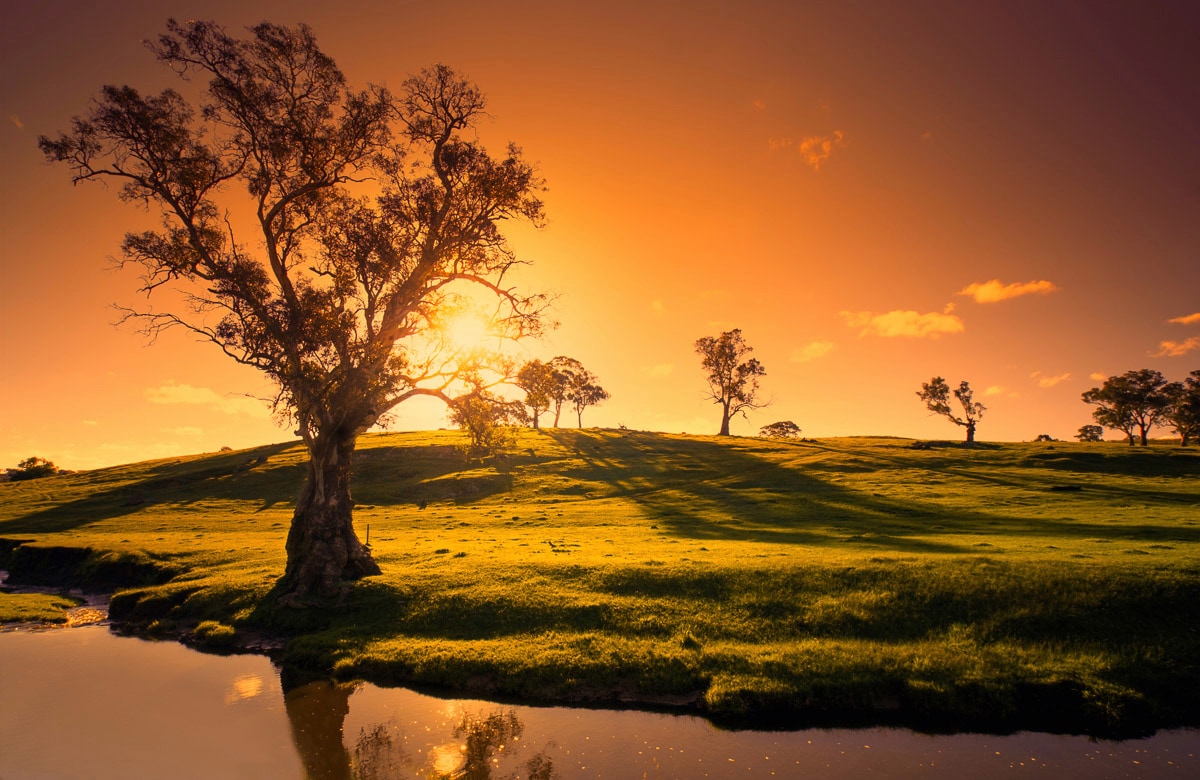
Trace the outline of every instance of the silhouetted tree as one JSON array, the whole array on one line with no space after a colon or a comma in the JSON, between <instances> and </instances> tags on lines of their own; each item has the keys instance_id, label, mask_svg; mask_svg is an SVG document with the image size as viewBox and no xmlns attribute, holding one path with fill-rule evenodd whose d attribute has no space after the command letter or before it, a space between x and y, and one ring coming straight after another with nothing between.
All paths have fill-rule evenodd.
<instances>
[{"instance_id":1,"label":"silhouetted tree","mask_svg":"<svg viewBox=\"0 0 1200 780\"><path fill-rule=\"evenodd\" d=\"M1034 441L1039 443L1046 442L1054 442L1058 441L1048 434L1039 434Z\"/></svg>"},{"instance_id":2,"label":"silhouetted tree","mask_svg":"<svg viewBox=\"0 0 1200 780\"><path fill-rule=\"evenodd\" d=\"M1200 436L1200 370L1195 370L1182 382L1172 382L1164 387L1164 392L1168 399L1168 406L1161 415L1162 421L1170 425L1181 438L1181 446L1188 446L1194 437Z\"/></svg>"},{"instance_id":3,"label":"silhouetted tree","mask_svg":"<svg viewBox=\"0 0 1200 780\"><path fill-rule=\"evenodd\" d=\"M708 384L709 397L722 407L722 420L719 435L730 435L729 423L733 416L740 414L745 418L747 410L763 408L767 403L758 401L759 377L766 375L765 369L756 358L747 358L754 349L745 343L740 329L723 332L719 337L702 337L695 342L695 350L701 357Z\"/></svg>"},{"instance_id":4,"label":"silhouetted tree","mask_svg":"<svg viewBox=\"0 0 1200 780\"><path fill-rule=\"evenodd\" d=\"M524 364L516 375L515 384L525 392L525 404L529 409L530 424L536 430L540 428L540 415L548 410L552 404L555 387L555 376L551 365L535 359Z\"/></svg>"},{"instance_id":5,"label":"silhouetted tree","mask_svg":"<svg viewBox=\"0 0 1200 780\"><path fill-rule=\"evenodd\" d=\"M1098 405L1092 415L1098 424L1124 432L1131 446L1135 443L1135 431L1143 446L1147 445L1149 432L1170 405L1171 401L1164 389L1168 382L1159 371L1147 369L1126 372L1119 376L1110 376L1101 387L1089 389L1082 394L1082 399L1085 403Z\"/></svg>"},{"instance_id":6,"label":"silhouetted tree","mask_svg":"<svg viewBox=\"0 0 1200 780\"><path fill-rule=\"evenodd\" d=\"M33 456L20 461L15 469L8 469L9 480L15 481L30 480L55 475L59 471L53 462L37 456Z\"/></svg>"},{"instance_id":7,"label":"silhouetted tree","mask_svg":"<svg viewBox=\"0 0 1200 780\"><path fill-rule=\"evenodd\" d=\"M471 391L453 400L449 408L450 420L468 435L468 445L463 449L471 457L480 459L494 454L511 441L514 426L523 426L527 418L522 402L504 399L476 384Z\"/></svg>"},{"instance_id":8,"label":"silhouetted tree","mask_svg":"<svg viewBox=\"0 0 1200 780\"><path fill-rule=\"evenodd\" d=\"M1103 435L1104 430L1102 426L1093 424L1087 424L1080 427L1075 437L1079 442L1101 442L1104 440Z\"/></svg>"},{"instance_id":9,"label":"silhouetted tree","mask_svg":"<svg viewBox=\"0 0 1200 780\"><path fill-rule=\"evenodd\" d=\"M564 356L557 356L548 363L551 373L551 386L550 395L551 405L554 410L554 428L559 427L562 408L570 401L569 396L572 386L577 383L579 376L586 372L580 361Z\"/></svg>"},{"instance_id":10,"label":"silhouetted tree","mask_svg":"<svg viewBox=\"0 0 1200 780\"><path fill-rule=\"evenodd\" d=\"M801 428L793 422L789 420L787 421L781 421L762 426L759 431L760 437L779 438L798 438L801 434Z\"/></svg>"},{"instance_id":11,"label":"silhouetted tree","mask_svg":"<svg viewBox=\"0 0 1200 780\"><path fill-rule=\"evenodd\" d=\"M498 159L477 143L475 126L485 114L480 90L441 64L405 80L395 96L381 86L352 91L332 59L320 50L310 28L259 23L238 39L210 21L171 22L150 48L159 61L185 79L207 80L197 103L172 89L148 96L131 87L105 87L87 115L74 120L70 132L38 141L48 160L68 164L76 182L101 178L120 184L120 196L160 213L163 229L128 234L123 243L124 262L141 267L143 292L177 285L191 302L175 312L126 312L152 335L178 325L214 343L237 362L262 370L277 384L276 410L293 419L309 454L308 476L288 531L286 569L279 588L282 603L300 604L309 594L332 595L344 590L344 581L378 573L378 566L353 532L349 482L356 439L392 407L417 395L434 396L448 402L464 367L430 350L431 319L469 285L490 292L501 302L497 320L513 338L537 330L543 298L517 293L505 276L518 262L499 229L506 219L542 219L541 181L513 145Z\"/></svg>"},{"instance_id":12,"label":"silhouetted tree","mask_svg":"<svg viewBox=\"0 0 1200 780\"><path fill-rule=\"evenodd\" d=\"M586 408L597 405L610 398L610 394L599 384L596 376L589 371L582 368L570 376L570 383L567 393L567 399L577 413L577 425L582 429L582 413Z\"/></svg>"},{"instance_id":13,"label":"silhouetted tree","mask_svg":"<svg viewBox=\"0 0 1200 780\"><path fill-rule=\"evenodd\" d=\"M966 440L968 444L974 443L977 424L987 409L983 404L973 401L973 392L965 380L952 392L943 377L935 377L928 383L923 383L922 388L917 394L931 412L944 417L955 424L966 428ZM962 417L955 413L950 403L951 394L957 399L963 411Z\"/></svg>"}]
</instances>

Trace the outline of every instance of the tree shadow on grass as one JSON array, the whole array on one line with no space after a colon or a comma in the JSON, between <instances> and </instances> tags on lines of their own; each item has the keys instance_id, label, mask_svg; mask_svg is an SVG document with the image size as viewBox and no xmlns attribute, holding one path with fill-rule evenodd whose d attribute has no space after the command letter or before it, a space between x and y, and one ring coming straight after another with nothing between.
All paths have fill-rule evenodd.
<instances>
[{"instance_id":1,"label":"tree shadow on grass","mask_svg":"<svg viewBox=\"0 0 1200 780\"><path fill-rule=\"evenodd\" d=\"M807 545L854 545L905 552L978 553L979 549L951 541L956 534L1064 538L1112 537L1200 541L1200 529L1163 525L1117 526L1050 517L1016 517L987 511L985 507L946 506L916 495L911 500L883 496L839 484L836 475L852 471L869 471L901 465L956 477L969 477L1003 488L1030 490L1029 482L990 475L973 467L923 466L920 460L899 457L891 464L868 449L852 454L836 451L845 461L790 465L749 447L696 439L680 439L636 433L614 434L556 431L550 435L576 454L578 465L564 469L564 474L609 485L611 496L634 500L650 521L670 535L697 540L728 540ZM1159 501L1178 506L1178 493L1134 490L1138 501Z\"/></svg>"}]
</instances>

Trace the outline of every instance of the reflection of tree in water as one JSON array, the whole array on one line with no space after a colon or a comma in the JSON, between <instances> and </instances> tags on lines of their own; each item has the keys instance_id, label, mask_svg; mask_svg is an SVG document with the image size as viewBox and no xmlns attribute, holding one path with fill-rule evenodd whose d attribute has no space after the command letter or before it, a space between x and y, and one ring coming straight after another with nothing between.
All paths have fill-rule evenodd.
<instances>
[{"instance_id":1,"label":"reflection of tree in water","mask_svg":"<svg viewBox=\"0 0 1200 780\"><path fill-rule=\"evenodd\" d=\"M455 741L432 749L428 758L415 762L396 741L387 725L379 724L361 733L353 754L354 778L358 780L385 780L400 776L405 768L423 767L431 780L551 780L557 776L550 758L542 751L523 762L520 769L500 776L500 759L514 754L519 748L519 741L523 728L514 711L510 709L483 716L465 714L453 733Z\"/></svg>"}]
</instances>

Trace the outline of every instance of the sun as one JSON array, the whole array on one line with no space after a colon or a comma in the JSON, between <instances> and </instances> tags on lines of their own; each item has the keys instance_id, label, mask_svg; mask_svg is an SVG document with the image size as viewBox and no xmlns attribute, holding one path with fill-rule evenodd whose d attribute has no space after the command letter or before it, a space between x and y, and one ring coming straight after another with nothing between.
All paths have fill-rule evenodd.
<instances>
[{"instance_id":1,"label":"sun","mask_svg":"<svg viewBox=\"0 0 1200 780\"><path fill-rule=\"evenodd\" d=\"M457 350L464 351L472 351L483 348L486 342L492 334L490 322L478 313L469 311L453 314L443 325L442 329L448 342Z\"/></svg>"}]
</instances>

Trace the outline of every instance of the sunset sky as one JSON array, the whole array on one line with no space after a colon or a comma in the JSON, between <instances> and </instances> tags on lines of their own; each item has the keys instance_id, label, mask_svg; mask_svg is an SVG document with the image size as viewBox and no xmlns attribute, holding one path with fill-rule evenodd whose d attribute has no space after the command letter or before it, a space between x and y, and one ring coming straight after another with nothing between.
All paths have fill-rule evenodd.
<instances>
[{"instance_id":1,"label":"sunset sky","mask_svg":"<svg viewBox=\"0 0 1200 780\"><path fill-rule=\"evenodd\" d=\"M141 44L163 31L166 17L214 19L234 32L259 21L308 24L354 85L399 85L408 74L438 61L462 71L486 92L492 119L479 133L491 150L516 141L547 181L547 227L510 231L529 286L557 293L555 333L526 349L531 356L571 355L595 372L613 398L584 415L584 424L711 435L720 425L719 409L706 400L694 340L738 327L768 371L762 384L772 406L732 425L743 436L775 420L793 419L809 437L871 434L960 439L962 430L926 411L914 393L934 375L969 382L988 409L977 431L980 440L1068 438L1091 417L1079 394L1109 375L1147 367L1179 380L1200 364L1200 5L1194 2L623 2L408 2L219 0L202 2L6 0L0 6L0 316L0 469L34 454L74 469L291 439L253 396L271 393L262 377L180 332L151 344L128 328L115 328L112 304L137 305L135 273L110 269L125 231L146 227L149 216L99 184L71 186L69 170L44 163L36 137L64 130L104 84L129 84L149 92L175 83ZM443 409L431 402L397 407L394 430L446 427Z\"/></svg>"}]
</instances>

